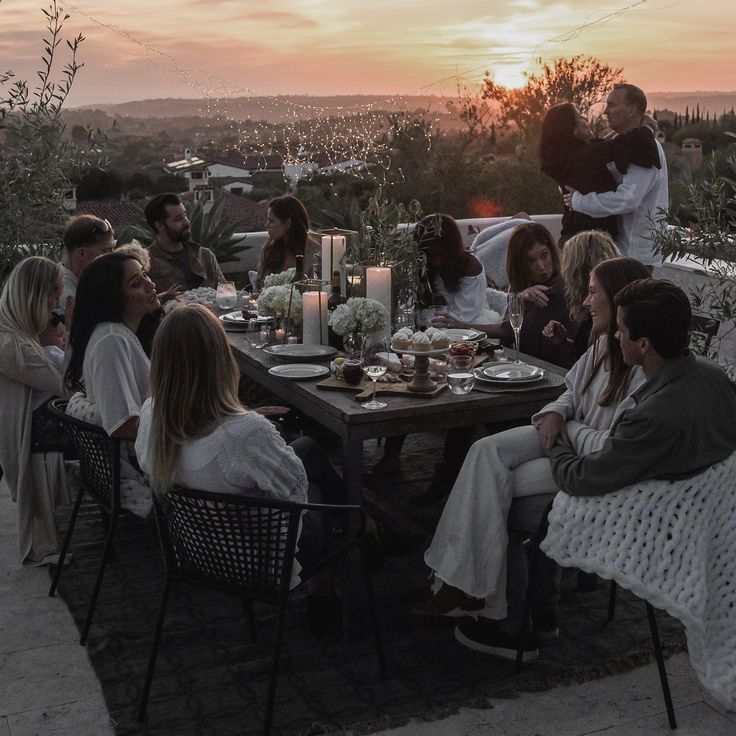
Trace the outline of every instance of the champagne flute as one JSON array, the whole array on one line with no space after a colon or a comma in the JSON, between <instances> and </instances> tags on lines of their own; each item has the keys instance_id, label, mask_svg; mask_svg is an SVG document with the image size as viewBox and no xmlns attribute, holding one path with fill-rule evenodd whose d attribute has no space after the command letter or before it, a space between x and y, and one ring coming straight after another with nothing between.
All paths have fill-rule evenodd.
<instances>
[{"instance_id":1,"label":"champagne flute","mask_svg":"<svg viewBox=\"0 0 736 736\"><path fill-rule=\"evenodd\" d=\"M364 408L371 410L382 409L388 405L384 402L376 400L377 380L387 372L389 355L390 353L386 339L376 339L369 336L365 336L362 342L361 351L361 365L363 372L373 381L373 393L370 401L363 404Z\"/></svg>"},{"instance_id":2,"label":"champagne flute","mask_svg":"<svg viewBox=\"0 0 736 736\"><path fill-rule=\"evenodd\" d=\"M509 322L514 332L515 340L516 358L515 363L520 364L520 350L519 346L520 332L523 323L524 309L524 302L522 292L509 292L508 297L508 316Z\"/></svg>"}]
</instances>

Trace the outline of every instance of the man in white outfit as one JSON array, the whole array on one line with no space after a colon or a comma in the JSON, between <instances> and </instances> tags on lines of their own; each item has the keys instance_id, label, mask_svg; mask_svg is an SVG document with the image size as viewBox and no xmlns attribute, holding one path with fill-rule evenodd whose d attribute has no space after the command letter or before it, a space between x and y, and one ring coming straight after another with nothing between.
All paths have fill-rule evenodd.
<instances>
[{"instance_id":1,"label":"man in white outfit","mask_svg":"<svg viewBox=\"0 0 736 736\"><path fill-rule=\"evenodd\" d=\"M661 264L661 257L653 253L653 233L664 219L664 213L668 206L668 184L666 159L661 145L655 140L661 166L647 168L631 163L625 174L621 174L612 161L608 167L619 186L615 191L609 192L582 194L568 187L568 192L564 197L566 205L575 211L594 217L618 215L619 231L616 241L622 255L637 259L652 272L654 265ZM647 97L641 89L631 84L618 84L608 96L605 111L610 127L617 136L624 135L641 126L647 107Z\"/></svg>"}]
</instances>

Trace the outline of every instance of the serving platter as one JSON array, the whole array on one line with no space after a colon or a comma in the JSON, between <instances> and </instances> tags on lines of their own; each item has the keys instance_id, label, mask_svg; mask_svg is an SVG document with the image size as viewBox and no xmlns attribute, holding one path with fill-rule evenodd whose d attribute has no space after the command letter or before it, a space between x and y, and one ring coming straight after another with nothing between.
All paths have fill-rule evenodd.
<instances>
[{"instance_id":1,"label":"serving platter","mask_svg":"<svg viewBox=\"0 0 736 736\"><path fill-rule=\"evenodd\" d=\"M329 374L329 367L322 365L318 365L298 363L296 364L285 364L271 367L268 372L272 375L293 380L303 380L321 377Z\"/></svg>"}]
</instances>

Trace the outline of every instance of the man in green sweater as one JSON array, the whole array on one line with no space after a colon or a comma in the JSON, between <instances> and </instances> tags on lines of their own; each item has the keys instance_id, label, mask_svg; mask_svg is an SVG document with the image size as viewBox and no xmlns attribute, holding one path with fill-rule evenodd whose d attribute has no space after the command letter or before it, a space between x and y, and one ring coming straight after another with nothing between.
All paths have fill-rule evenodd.
<instances>
[{"instance_id":1,"label":"man in green sweater","mask_svg":"<svg viewBox=\"0 0 736 736\"><path fill-rule=\"evenodd\" d=\"M710 360L693 355L687 348L691 311L687 297L680 288L668 281L645 279L630 284L617 294L614 301L617 307L617 336L627 365L641 365L647 380L629 399L632 403L613 423L608 437L597 452L580 457L568 444L559 442L549 450L553 473L560 490L575 496L603 495L632 484L654 478L672 480L690 477L727 458L736 448L736 387L719 367Z\"/></svg>"}]
</instances>

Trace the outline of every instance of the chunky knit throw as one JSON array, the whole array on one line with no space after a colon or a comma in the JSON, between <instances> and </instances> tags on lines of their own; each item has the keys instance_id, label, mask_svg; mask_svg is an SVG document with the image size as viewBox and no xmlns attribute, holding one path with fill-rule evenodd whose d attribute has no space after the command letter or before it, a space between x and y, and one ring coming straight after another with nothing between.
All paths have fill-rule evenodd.
<instances>
[{"instance_id":1,"label":"chunky knit throw","mask_svg":"<svg viewBox=\"0 0 736 736\"><path fill-rule=\"evenodd\" d=\"M607 495L594 497L573 497L558 492L549 516L549 530L542 547L544 552L563 566L573 566L612 580L680 620L686 628L690 660L701 683L718 701L731 710L736 710L736 458L735 454L691 479L677 481L653 480L634 485Z\"/></svg>"}]
</instances>

